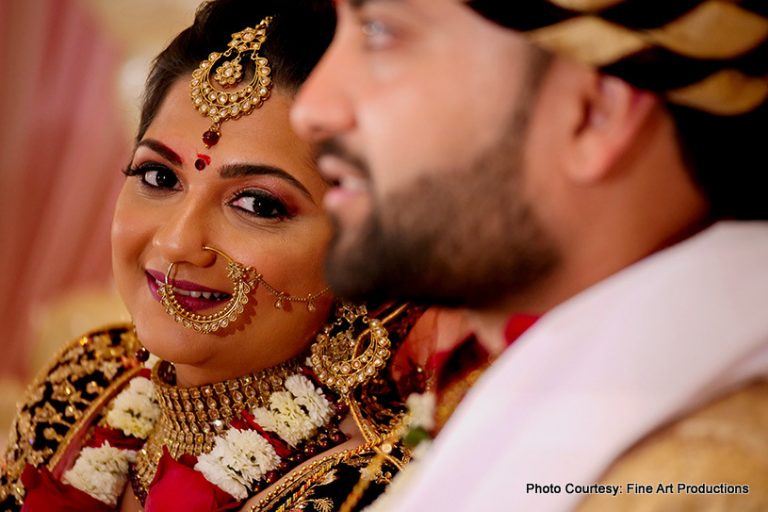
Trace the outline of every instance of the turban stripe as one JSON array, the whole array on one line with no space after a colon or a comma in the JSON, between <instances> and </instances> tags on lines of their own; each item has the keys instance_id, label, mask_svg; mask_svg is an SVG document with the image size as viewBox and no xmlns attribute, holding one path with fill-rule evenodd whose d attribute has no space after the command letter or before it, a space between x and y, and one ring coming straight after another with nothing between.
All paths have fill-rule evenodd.
<instances>
[{"instance_id":1,"label":"turban stripe","mask_svg":"<svg viewBox=\"0 0 768 512\"><path fill-rule=\"evenodd\" d=\"M717 115L739 115L756 109L768 101L768 0L472 0L467 3L480 14L504 26L523 33L534 43L546 49L596 67L608 74L617 76L637 87L659 93L672 103L693 108Z\"/></svg>"}]
</instances>

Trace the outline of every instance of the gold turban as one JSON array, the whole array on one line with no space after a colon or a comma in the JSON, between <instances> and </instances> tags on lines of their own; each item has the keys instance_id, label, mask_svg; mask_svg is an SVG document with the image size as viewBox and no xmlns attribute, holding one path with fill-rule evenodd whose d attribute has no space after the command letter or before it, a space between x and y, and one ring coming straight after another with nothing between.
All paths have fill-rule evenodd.
<instances>
[{"instance_id":1,"label":"gold turban","mask_svg":"<svg viewBox=\"0 0 768 512\"><path fill-rule=\"evenodd\" d=\"M672 103L723 116L743 114L757 109L768 100L768 0L470 0L468 5L485 17L508 28L522 32L539 46L596 67L604 72L621 78L639 88L655 91Z\"/></svg>"}]
</instances>

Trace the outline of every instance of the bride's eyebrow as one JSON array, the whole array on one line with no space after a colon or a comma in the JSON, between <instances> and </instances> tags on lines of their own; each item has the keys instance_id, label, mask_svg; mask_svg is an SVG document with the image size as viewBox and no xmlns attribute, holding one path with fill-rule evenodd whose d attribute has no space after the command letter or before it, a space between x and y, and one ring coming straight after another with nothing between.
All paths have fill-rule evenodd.
<instances>
[{"instance_id":1,"label":"bride's eyebrow","mask_svg":"<svg viewBox=\"0 0 768 512\"><path fill-rule=\"evenodd\" d=\"M137 144L137 148L144 146L154 151L176 166L183 166L183 159L174 151L164 144L154 139L144 139Z\"/></svg>"},{"instance_id":2,"label":"bride's eyebrow","mask_svg":"<svg viewBox=\"0 0 768 512\"><path fill-rule=\"evenodd\" d=\"M219 169L219 173L222 178L233 178L256 175L263 176L273 176L282 179L308 197L309 199L314 201L314 199L309 191L301 182L288 172L280 168L268 165L258 164L225 164Z\"/></svg>"}]
</instances>

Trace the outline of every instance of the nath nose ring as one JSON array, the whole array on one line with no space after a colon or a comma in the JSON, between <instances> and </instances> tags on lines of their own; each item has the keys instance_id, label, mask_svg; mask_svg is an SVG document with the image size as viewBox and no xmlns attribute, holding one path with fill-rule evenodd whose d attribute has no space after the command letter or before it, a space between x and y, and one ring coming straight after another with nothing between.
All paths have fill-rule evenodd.
<instances>
[{"instance_id":1,"label":"nath nose ring","mask_svg":"<svg viewBox=\"0 0 768 512\"><path fill-rule=\"evenodd\" d=\"M165 276L165 282L160 288L161 303L165 308L166 312L178 322L186 327L202 333L210 333L226 327L238 317L244 310L244 306L248 301L248 294L253 288L255 280L248 277L252 269L237 262L222 251L209 246L203 246L204 250L213 252L223 257L227 263L227 275L232 281L234 286L231 298L222 310L208 315L201 315L188 310L180 304L176 296L171 280L171 274L177 262L170 263Z\"/></svg>"},{"instance_id":2,"label":"nath nose ring","mask_svg":"<svg viewBox=\"0 0 768 512\"><path fill-rule=\"evenodd\" d=\"M177 262L170 263L166 272L164 282L159 289L162 304L166 312L179 323L186 327L202 333L212 333L233 323L244 310L244 306L249 302L248 294L260 283L275 298L274 307L278 309L284 309L288 302L296 302L305 303L307 310L312 313L317 310L316 299L329 291L328 287L316 293L310 293L305 296L292 296L271 286L253 267L246 266L236 261L227 254L221 250L210 246L202 246L203 250L210 251L224 258L227 263L227 276L233 283L233 290L231 298L220 311L206 315L197 314L185 308L179 301L170 279Z\"/></svg>"}]
</instances>

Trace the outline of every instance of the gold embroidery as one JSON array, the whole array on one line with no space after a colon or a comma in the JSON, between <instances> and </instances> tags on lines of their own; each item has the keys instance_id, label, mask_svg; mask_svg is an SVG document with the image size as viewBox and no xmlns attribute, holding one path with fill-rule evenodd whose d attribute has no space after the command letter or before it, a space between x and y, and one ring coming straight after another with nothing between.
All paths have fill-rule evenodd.
<instances>
[{"instance_id":1,"label":"gold embroidery","mask_svg":"<svg viewBox=\"0 0 768 512\"><path fill-rule=\"evenodd\" d=\"M313 499L308 502L311 503L318 512L332 512L334 504L332 500L328 498L322 498L318 499Z\"/></svg>"},{"instance_id":2,"label":"gold embroidery","mask_svg":"<svg viewBox=\"0 0 768 512\"><path fill-rule=\"evenodd\" d=\"M275 512L284 512L294 507L306 496L310 494L312 488L320 482L338 465L348 461L366 450L365 445L356 448L346 450L323 457L295 470L275 485L269 493L256 504L251 507L249 512L263 512L269 510ZM284 502L277 506L284 498Z\"/></svg>"},{"instance_id":3,"label":"gold embroidery","mask_svg":"<svg viewBox=\"0 0 768 512\"><path fill-rule=\"evenodd\" d=\"M72 439L96 414L121 386L139 370L132 356L140 346L130 326L119 325L94 331L65 345L29 387L17 411L0 477L0 507L20 507L24 496L24 490L19 479L27 463L37 466L45 465L52 470L58 463Z\"/></svg>"}]
</instances>

